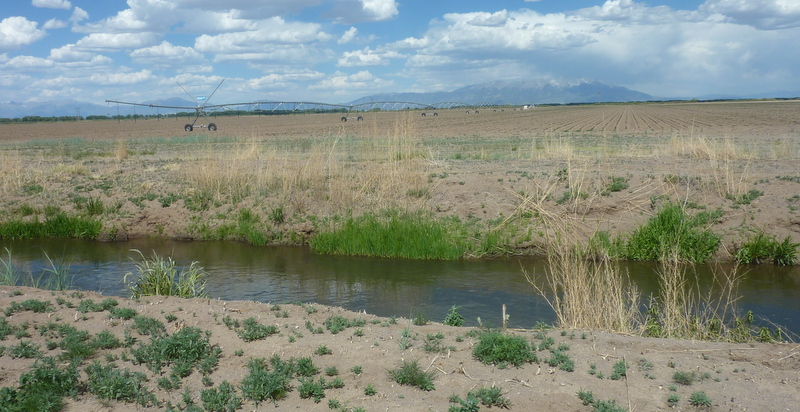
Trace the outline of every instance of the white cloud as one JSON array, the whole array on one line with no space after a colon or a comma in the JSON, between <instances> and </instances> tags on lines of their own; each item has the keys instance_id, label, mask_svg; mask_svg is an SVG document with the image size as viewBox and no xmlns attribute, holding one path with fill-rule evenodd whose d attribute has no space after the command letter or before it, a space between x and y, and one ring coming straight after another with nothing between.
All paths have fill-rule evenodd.
<instances>
[{"instance_id":1,"label":"white cloud","mask_svg":"<svg viewBox=\"0 0 800 412\"><path fill-rule=\"evenodd\" d=\"M299 83L318 80L325 77L324 73L305 69L307 70L288 72L281 74L272 73L268 75L259 78L251 79L245 82L246 88L242 91L251 90L266 90L285 89L291 86L295 86Z\"/></svg>"},{"instance_id":2,"label":"white cloud","mask_svg":"<svg viewBox=\"0 0 800 412\"><path fill-rule=\"evenodd\" d=\"M358 34L358 30L354 27L350 27L341 37L337 42L337 44L346 44L351 42L355 39L357 34Z\"/></svg>"},{"instance_id":3,"label":"white cloud","mask_svg":"<svg viewBox=\"0 0 800 412\"><path fill-rule=\"evenodd\" d=\"M334 22L342 24L352 24L366 22L376 22L392 20L399 14L398 7L398 3L394 0L337 0L335 7L324 16L331 18Z\"/></svg>"},{"instance_id":4,"label":"white cloud","mask_svg":"<svg viewBox=\"0 0 800 412\"><path fill-rule=\"evenodd\" d=\"M38 23L28 20L24 17L18 16L14 16L3 19L0 23L0 51L10 51L35 42L43 38L46 34L46 32L37 28Z\"/></svg>"},{"instance_id":5,"label":"white cloud","mask_svg":"<svg viewBox=\"0 0 800 412\"><path fill-rule=\"evenodd\" d=\"M338 72L314 85L308 87L313 90L331 90L338 94L350 93L354 91L369 91L374 92L391 85L392 82L385 81L372 75L369 71L362 71L352 75L347 75Z\"/></svg>"},{"instance_id":6,"label":"white cloud","mask_svg":"<svg viewBox=\"0 0 800 412\"><path fill-rule=\"evenodd\" d=\"M368 48L361 50L343 53L343 57L338 60L337 66L342 67L376 66L389 64L391 59L399 59L407 57L395 51L375 51Z\"/></svg>"},{"instance_id":7,"label":"white cloud","mask_svg":"<svg viewBox=\"0 0 800 412\"><path fill-rule=\"evenodd\" d=\"M155 79L150 70L145 69L137 72L113 73L100 73L91 75L88 80L92 83L106 86L113 85L128 85L140 83Z\"/></svg>"},{"instance_id":8,"label":"white cloud","mask_svg":"<svg viewBox=\"0 0 800 412\"><path fill-rule=\"evenodd\" d=\"M42 8L63 9L69 10L72 6L69 0L32 0L32 5L36 7Z\"/></svg>"},{"instance_id":9,"label":"white cloud","mask_svg":"<svg viewBox=\"0 0 800 412\"><path fill-rule=\"evenodd\" d=\"M145 47L153 45L157 42L159 35L155 33L144 32L142 33L93 33L80 39L75 46L76 50L87 51L107 51L133 49Z\"/></svg>"},{"instance_id":10,"label":"white cloud","mask_svg":"<svg viewBox=\"0 0 800 412\"><path fill-rule=\"evenodd\" d=\"M71 23L76 24L83 20L88 19L89 17L88 13L84 10L79 7L75 7L71 16L69 20Z\"/></svg>"},{"instance_id":11,"label":"white cloud","mask_svg":"<svg viewBox=\"0 0 800 412\"><path fill-rule=\"evenodd\" d=\"M7 61L3 66L3 68L15 70L27 70L46 69L54 66L54 62L50 60L32 56L24 56L17 56Z\"/></svg>"},{"instance_id":12,"label":"white cloud","mask_svg":"<svg viewBox=\"0 0 800 412\"><path fill-rule=\"evenodd\" d=\"M43 25L43 29L48 30L63 28L67 26L67 23L63 21L55 19L50 19Z\"/></svg>"},{"instance_id":13,"label":"white cloud","mask_svg":"<svg viewBox=\"0 0 800 412\"><path fill-rule=\"evenodd\" d=\"M329 41L332 36L320 30L320 25L313 23L287 23L283 19L276 17L260 23L259 29L214 35L203 34L195 40L195 49L201 52L208 53L231 54L252 52L257 53L263 52L265 46L294 45L318 41Z\"/></svg>"},{"instance_id":14,"label":"white cloud","mask_svg":"<svg viewBox=\"0 0 800 412\"><path fill-rule=\"evenodd\" d=\"M466 23L475 26L498 27L505 25L508 19L509 15L507 10L503 10L493 13L478 13L469 21Z\"/></svg>"},{"instance_id":15,"label":"white cloud","mask_svg":"<svg viewBox=\"0 0 800 412\"><path fill-rule=\"evenodd\" d=\"M97 54L89 52L76 50L75 44L68 44L56 49L51 49L50 54L48 58L55 61L65 62L82 61L90 60Z\"/></svg>"},{"instance_id":16,"label":"white cloud","mask_svg":"<svg viewBox=\"0 0 800 412\"><path fill-rule=\"evenodd\" d=\"M761 29L768 30L800 27L800 2L793 0L707 0L699 9L711 13L718 13L727 17L733 22L750 25Z\"/></svg>"},{"instance_id":17,"label":"white cloud","mask_svg":"<svg viewBox=\"0 0 800 412\"><path fill-rule=\"evenodd\" d=\"M176 46L167 41L163 41L159 45L138 49L130 53L132 60L138 64L161 68L177 67L202 64L206 61L203 55L190 47Z\"/></svg>"}]
</instances>

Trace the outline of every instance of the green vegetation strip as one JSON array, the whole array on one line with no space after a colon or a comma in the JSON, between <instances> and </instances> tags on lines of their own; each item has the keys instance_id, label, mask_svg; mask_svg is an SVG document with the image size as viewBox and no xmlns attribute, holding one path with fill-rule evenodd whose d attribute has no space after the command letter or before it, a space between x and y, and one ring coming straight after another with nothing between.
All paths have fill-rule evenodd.
<instances>
[{"instance_id":1,"label":"green vegetation strip","mask_svg":"<svg viewBox=\"0 0 800 412\"><path fill-rule=\"evenodd\" d=\"M72 217L60 212L59 214L47 217L45 221L41 222L36 219L32 221L12 220L0 224L0 238L7 239L64 238L96 239L102 227L102 223L87 217Z\"/></svg>"},{"instance_id":2,"label":"green vegetation strip","mask_svg":"<svg viewBox=\"0 0 800 412\"><path fill-rule=\"evenodd\" d=\"M349 218L338 229L320 234L309 242L314 251L327 254L355 255L420 259L459 259L469 252L470 247L458 225L451 221L440 221L422 213L400 212L392 211L383 216L369 214L356 218Z\"/></svg>"}]
</instances>

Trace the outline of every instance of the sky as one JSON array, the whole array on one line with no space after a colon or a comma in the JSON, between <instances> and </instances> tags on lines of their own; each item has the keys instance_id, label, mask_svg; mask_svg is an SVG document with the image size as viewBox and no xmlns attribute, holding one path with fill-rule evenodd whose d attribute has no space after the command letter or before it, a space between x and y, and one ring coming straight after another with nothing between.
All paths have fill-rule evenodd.
<instances>
[{"instance_id":1,"label":"sky","mask_svg":"<svg viewBox=\"0 0 800 412\"><path fill-rule=\"evenodd\" d=\"M29 102L70 99L98 103L111 99L139 102L174 97L187 97L179 84L192 96L208 95L225 79L210 104L268 100L340 103L378 93L451 91L464 86L500 80L522 80L559 83L590 80L640 91L658 97L688 97L715 94L743 95L780 91L800 91L800 0L608 0L126 0L0 0L0 102Z\"/></svg>"}]
</instances>

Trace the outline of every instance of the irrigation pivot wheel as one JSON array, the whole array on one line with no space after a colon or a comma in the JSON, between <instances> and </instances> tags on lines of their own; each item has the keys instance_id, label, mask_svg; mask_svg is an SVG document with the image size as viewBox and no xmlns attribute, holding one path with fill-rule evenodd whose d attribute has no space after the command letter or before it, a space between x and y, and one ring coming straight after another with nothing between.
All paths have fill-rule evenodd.
<instances>
[{"instance_id":1,"label":"irrigation pivot wheel","mask_svg":"<svg viewBox=\"0 0 800 412\"><path fill-rule=\"evenodd\" d=\"M189 132L193 131L193 126L191 124L187 124L184 126L184 130L187 132Z\"/></svg>"},{"instance_id":2,"label":"irrigation pivot wheel","mask_svg":"<svg viewBox=\"0 0 800 412\"><path fill-rule=\"evenodd\" d=\"M347 121L347 117L342 117L341 120L342 122L346 122Z\"/></svg>"},{"instance_id":3,"label":"irrigation pivot wheel","mask_svg":"<svg viewBox=\"0 0 800 412\"><path fill-rule=\"evenodd\" d=\"M208 128L209 131L216 131L217 129L217 127L215 123L209 123Z\"/></svg>"}]
</instances>

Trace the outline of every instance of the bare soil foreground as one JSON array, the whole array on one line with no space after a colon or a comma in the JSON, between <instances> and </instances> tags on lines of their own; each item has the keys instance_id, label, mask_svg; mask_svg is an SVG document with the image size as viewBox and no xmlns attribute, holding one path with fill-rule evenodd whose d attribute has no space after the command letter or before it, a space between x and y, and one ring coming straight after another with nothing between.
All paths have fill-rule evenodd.
<instances>
[{"instance_id":1,"label":"bare soil foreground","mask_svg":"<svg viewBox=\"0 0 800 412\"><path fill-rule=\"evenodd\" d=\"M302 378L291 379L286 397L276 401L266 400L257 405L246 399L240 410L287 410L444 411L462 404L449 402L453 394L466 401L468 392L497 386L512 411L587 411L577 393L591 394L596 403L615 401L618 406L634 411L686 410L743 411L795 411L800 401L800 347L796 344L734 344L634 337L587 330L511 330L507 333L533 343L537 360L518 367L487 365L475 359L473 352L480 340L474 328L452 327L436 323L419 326L404 318L390 319L311 304L277 304L152 296L138 300L113 299L116 306L107 303L106 297L89 292L54 292L22 287L0 287L0 308L6 311L6 326L20 330L5 337L0 365L0 386L17 387L21 373L30 370L35 360L19 356L21 346L37 348L40 357L64 355L66 345L56 331L71 328L89 332L86 347L104 330L123 343L122 347L98 350L79 367L83 391L74 398L66 398L67 411L115 411L165 409L169 403L177 408L186 408L186 392L197 406L204 407L201 391L219 387L225 380L234 386L236 396L242 397L241 385L251 373L247 364L253 359L278 357L283 360L308 358L319 371L312 379L332 382L339 377L341 387L325 389L318 404L312 396L303 398ZM197 367L173 389L165 390L162 381L168 381L175 365L165 362L159 375L133 354L157 339L152 335L142 335L136 325L139 318L157 319L170 337L197 330L211 332L207 343L222 350L214 368ZM149 392L155 395L160 406L143 407L133 401L117 402L100 399L85 370L95 361L148 376L135 391L143 400ZM404 361L416 361L421 369L433 375L433 391L400 385L387 374ZM247 343L240 335L249 317L261 325L275 325L276 333ZM336 316L358 323L334 334L325 323ZM574 364L574 372L548 365L558 352ZM28 301L49 302L47 311L38 313L20 308ZM626 362L625 376L614 376L615 365ZM136 318L124 320L125 309L135 311Z\"/></svg>"}]
</instances>

